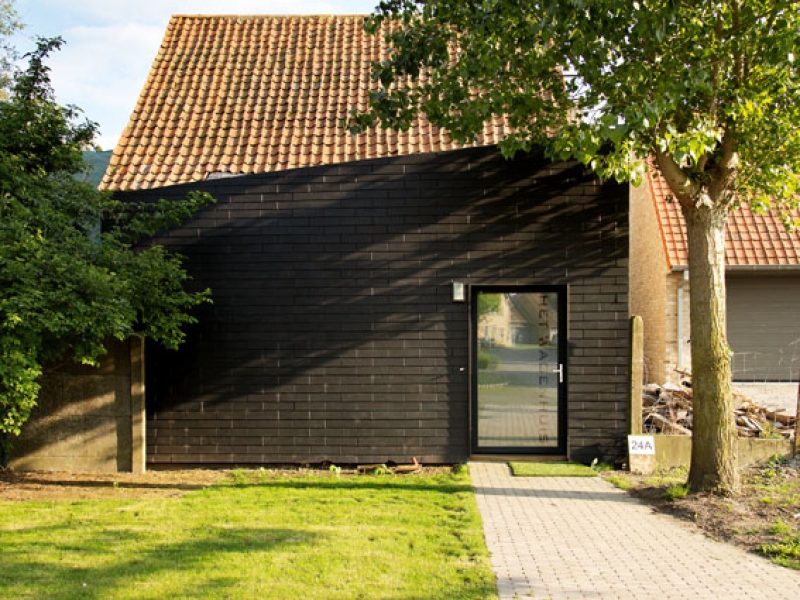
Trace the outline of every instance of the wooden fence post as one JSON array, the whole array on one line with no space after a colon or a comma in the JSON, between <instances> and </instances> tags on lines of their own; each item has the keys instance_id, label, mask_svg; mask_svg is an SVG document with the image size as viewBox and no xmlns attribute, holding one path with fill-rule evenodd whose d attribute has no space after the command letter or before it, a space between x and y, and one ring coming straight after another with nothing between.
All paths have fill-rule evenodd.
<instances>
[{"instance_id":1,"label":"wooden fence post","mask_svg":"<svg viewBox=\"0 0 800 600\"><path fill-rule=\"evenodd\" d=\"M793 454L796 456L800 451L800 380L798 383L798 388L796 409L795 432L795 439L794 450Z\"/></svg>"},{"instance_id":2,"label":"wooden fence post","mask_svg":"<svg viewBox=\"0 0 800 600\"><path fill-rule=\"evenodd\" d=\"M643 321L641 316L632 316L630 320L629 341L630 363L628 400L629 404L628 431L629 435L642 435L642 405L643 365Z\"/></svg>"},{"instance_id":3,"label":"wooden fence post","mask_svg":"<svg viewBox=\"0 0 800 600\"><path fill-rule=\"evenodd\" d=\"M131 432L131 472L135 474L143 474L146 470L146 442L145 438L146 426L145 397L145 341L143 336L131 336L129 343L130 370Z\"/></svg>"}]
</instances>

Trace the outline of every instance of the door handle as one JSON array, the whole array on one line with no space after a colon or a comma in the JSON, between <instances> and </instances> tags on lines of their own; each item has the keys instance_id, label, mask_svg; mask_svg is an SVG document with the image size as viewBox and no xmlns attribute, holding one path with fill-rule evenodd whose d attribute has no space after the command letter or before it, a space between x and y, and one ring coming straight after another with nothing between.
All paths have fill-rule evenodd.
<instances>
[{"instance_id":1,"label":"door handle","mask_svg":"<svg viewBox=\"0 0 800 600\"><path fill-rule=\"evenodd\" d=\"M563 369L563 364L559 363L558 368L551 372L558 373L558 375L559 383L563 383L564 370Z\"/></svg>"}]
</instances>

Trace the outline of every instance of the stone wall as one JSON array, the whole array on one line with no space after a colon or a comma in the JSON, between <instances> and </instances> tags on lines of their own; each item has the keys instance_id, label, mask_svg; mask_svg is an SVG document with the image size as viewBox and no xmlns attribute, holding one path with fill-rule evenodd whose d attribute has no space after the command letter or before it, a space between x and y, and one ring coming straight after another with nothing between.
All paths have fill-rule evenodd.
<instances>
[{"instance_id":1,"label":"stone wall","mask_svg":"<svg viewBox=\"0 0 800 600\"><path fill-rule=\"evenodd\" d=\"M42 378L42 388L37 406L19 438L13 439L9 466L18 470L37 470L91 472L142 472L145 467L144 444L144 345L141 339L135 338L123 343L112 343L99 368L68 364L53 370Z\"/></svg>"}]
</instances>

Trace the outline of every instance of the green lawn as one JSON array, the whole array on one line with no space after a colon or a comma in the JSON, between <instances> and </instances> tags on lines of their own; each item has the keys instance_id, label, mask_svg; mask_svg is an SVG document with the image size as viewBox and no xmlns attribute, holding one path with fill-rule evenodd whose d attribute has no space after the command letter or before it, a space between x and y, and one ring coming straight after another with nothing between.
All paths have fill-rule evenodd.
<instances>
[{"instance_id":1,"label":"green lawn","mask_svg":"<svg viewBox=\"0 0 800 600\"><path fill-rule=\"evenodd\" d=\"M205 598L212 599L367 599L416 600L497 599L470 481L465 473L415 476L274 475L267 471L235 472L229 482L176 498L47 502L0 502L0 598L45 600Z\"/></svg>"},{"instance_id":2,"label":"green lawn","mask_svg":"<svg viewBox=\"0 0 800 600\"><path fill-rule=\"evenodd\" d=\"M593 477L597 476L597 472L591 468L582 464L558 462L510 462L509 465L514 476L527 477Z\"/></svg>"}]
</instances>

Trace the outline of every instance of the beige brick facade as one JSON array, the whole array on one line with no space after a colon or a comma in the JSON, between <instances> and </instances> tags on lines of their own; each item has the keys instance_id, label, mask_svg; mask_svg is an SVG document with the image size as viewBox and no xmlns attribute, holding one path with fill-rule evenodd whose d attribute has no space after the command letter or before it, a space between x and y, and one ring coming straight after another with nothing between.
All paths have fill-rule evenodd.
<instances>
[{"instance_id":1,"label":"beige brick facade","mask_svg":"<svg viewBox=\"0 0 800 600\"><path fill-rule=\"evenodd\" d=\"M631 314L641 316L644 324L644 382L663 383L667 381L674 381L679 377L675 370L690 364L689 346L688 281L684 281L682 271L672 271L669 266L650 181L646 179L639 187L632 187L630 212L631 226L630 244L631 266L631 295L630 306ZM682 295L683 311L678 310L678 298ZM683 333L679 335L678 330L680 320Z\"/></svg>"}]
</instances>

